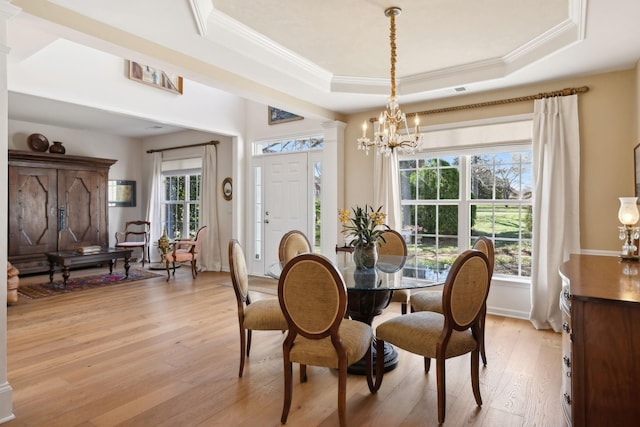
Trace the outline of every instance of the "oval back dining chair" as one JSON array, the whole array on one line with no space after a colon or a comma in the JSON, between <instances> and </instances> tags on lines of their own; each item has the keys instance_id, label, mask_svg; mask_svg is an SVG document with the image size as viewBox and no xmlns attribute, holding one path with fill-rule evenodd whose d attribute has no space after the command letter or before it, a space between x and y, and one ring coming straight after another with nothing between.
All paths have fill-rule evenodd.
<instances>
[{"instance_id":1,"label":"oval back dining chair","mask_svg":"<svg viewBox=\"0 0 640 427\"><path fill-rule=\"evenodd\" d=\"M395 317L379 325L376 329L376 353L383 352L385 342L410 352L424 357L425 372L429 371L431 358L436 359L437 378L438 422L443 423L445 418L446 400L445 375L445 360L471 352L471 380L474 397L478 406L482 405L479 382L480 323L488 294L490 269L488 259L482 252L475 250L467 250L456 258L447 277L442 294L442 303L443 313L423 311ZM375 389L379 388L383 379L384 361L377 357Z\"/></svg>"},{"instance_id":2,"label":"oval back dining chair","mask_svg":"<svg viewBox=\"0 0 640 427\"><path fill-rule=\"evenodd\" d=\"M378 255L393 255L404 256L406 257L408 252L406 243L403 237L399 232L390 229L384 231L380 234L385 241L381 241L378 251ZM401 290L394 290L391 298L391 302L397 302L401 303L401 314L407 314L407 306L409 303L411 292L410 290L399 289Z\"/></svg>"},{"instance_id":3,"label":"oval back dining chair","mask_svg":"<svg viewBox=\"0 0 640 427\"><path fill-rule=\"evenodd\" d=\"M173 250L169 252L165 255L165 265L167 273L167 282L170 278L170 269L169 265L171 262L173 269L173 274L175 277L175 262L190 262L191 266L192 277L195 279L197 275L197 261L199 258L203 241L205 237L207 226L203 226L198 230L194 239L182 239L173 243Z\"/></svg>"},{"instance_id":4,"label":"oval back dining chair","mask_svg":"<svg viewBox=\"0 0 640 427\"><path fill-rule=\"evenodd\" d=\"M279 302L288 325L288 331L283 347L285 394L281 422L285 424L292 402L292 363L300 363L300 381L307 382L306 365L321 366L338 370L338 412L341 427L346 425L346 397L347 367L365 357L367 381L371 392L375 393L373 378L372 346L373 334L371 327L365 323L344 318L347 305L347 292L343 277L330 260L321 255L308 253L297 256L286 264L279 280L278 291Z\"/></svg>"},{"instance_id":5,"label":"oval back dining chair","mask_svg":"<svg viewBox=\"0 0 640 427\"><path fill-rule=\"evenodd\" d=\"M410 298L411 311L430 311L443 313L442 302L442 291L436 290L416 292ZM479 236L473 246L473 249L483 252L487 257L489 261L490 282L493 274L495 259L494 246L491 240L483 236ZM480 327L481 331L480 353L485 366L487 362L484 339L485 335L486 305L484 306Z\"/></svg>"},{"instance_id":6,"label":"oval back dining chair","mask_svg":"<svg viewBox=\"0 0 640 427\"><path fill-rule=\"evenodd\" d=\"M240 358L239 377L242 377L246 358L250 354L252 330L276 330L285 331L288 327L277 298L266 298L252 302L249 293L249 281L244 253L238 241L231 238L228 250L230 273L237 302L237 308L240 331Z\"/></svg>"},{"instance_id":7,"label":"oval back dining chair","mask_svg":"<svg viewBox=\"0 0 640 427\"><path fill-rule=\"evenodd\" d=\"M298 230L293 230L286 233L280 240L278 253L279 257L279 260L283 265L299 254L312 252L312 248L308 239L304 233Z\"/></svg>"}]
</instances>

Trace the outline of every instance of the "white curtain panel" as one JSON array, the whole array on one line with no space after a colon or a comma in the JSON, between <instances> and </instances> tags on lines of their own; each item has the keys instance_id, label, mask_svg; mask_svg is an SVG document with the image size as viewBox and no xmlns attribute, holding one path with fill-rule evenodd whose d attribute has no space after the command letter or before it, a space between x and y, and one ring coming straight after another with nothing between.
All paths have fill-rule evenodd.
<instances>
[{"instance_id":1,"label":"white curtain panel","mask_svg":"<svg viewBox=\"0 0 640 427\"><path fill-rule=\"evenodd\" d=\"M150 245L153 249L163 232L161 225L162 176L162 152L154 152L152 155L152 166L147 181L151 183L150 191L146 209L147 215L147 219L150 223ZM151 262L160 262L160 253L155 250L151 250Z\"/></svg>"},{"instance_id":2,"label":"white curtain panel","mask_svg":"<svg viewBox=\"0 0 640 427\"><path fill-rule=\"evenodd\" d=\"M374 210L383 205L383 210L387 215L386 224L393 230L400 231L402 227L402 216L400 192L399 166L397 152L394 150L389 157L376 153L374 164Z\"/></svg>"},{"instance_id":3,"label":"white curtain panel","mask_svg":"<svg viewBox=\"0 0 640 427\"><path fill-rule=\"evenodd\" d=\"M221 271L221 252L219 238L218 213L217 204L218 197L217 168L217 150L215 145L205 145L202 167L202 175L200 193L200 226L207 226L202 247L202 251L199 263L201 270L208 271Z\"/></svg>"},{"instance_id":4,"label":"white curtain panel","mask_svg":"<svg viewBox=\"0 0 640 427\"><path fill-rule=\"evenodd\" d=\"M559 307L559 299L562 285L558 270L561 264L568 259L570 254L580 252L579 195L580 161L580 146L577 95L541 99L534 101L533 149L533 171L534 193L531 303L530 321L538 330L551 328L557 332L561 331L561 315Z\"/></svg>"}]
</instances>

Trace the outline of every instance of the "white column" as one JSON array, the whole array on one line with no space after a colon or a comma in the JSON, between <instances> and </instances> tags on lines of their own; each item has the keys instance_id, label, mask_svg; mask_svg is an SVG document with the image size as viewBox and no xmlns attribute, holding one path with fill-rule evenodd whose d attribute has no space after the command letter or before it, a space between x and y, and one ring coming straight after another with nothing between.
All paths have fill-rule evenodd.
<instances>
[{"instance_id":1,"label":"white column","mask_svg":"<svg viewBox=\"0 0 640 427\"><path fill-rule=\"evenodd\" d=\"M8 421L15 418L12 411L12 390L7 377L7 308L6 304L7 292L7 275L2 273L6 272L7 255L7 229L8 225L7 209L1 209L0 214L0 260L0 297L0 344L0 423ZM7 43L8 21L20 12L20 9L12 5L6 0L0 0L0 176L8 177L8 114L7 57L10 50ZM8 202L8 186L5 179L0 187L0 205L7 206Z\"/></svg>"},{"instance_id":2,"label":"white column","mask_svg":"<svg viewBox=\"0 0 640 427\"><path fill-rule=\"evenodd\" d=\"M341 242L338 215L339 204L343 201L344 188L343 184L344 172L344 136L346 124L338 121L323 123L324 135L324 145L322 161L322 189L321 196L322 206L321 219L322 223L321 238L321 253L335 260L335 244Z\"/></svg>"}]
</instances>

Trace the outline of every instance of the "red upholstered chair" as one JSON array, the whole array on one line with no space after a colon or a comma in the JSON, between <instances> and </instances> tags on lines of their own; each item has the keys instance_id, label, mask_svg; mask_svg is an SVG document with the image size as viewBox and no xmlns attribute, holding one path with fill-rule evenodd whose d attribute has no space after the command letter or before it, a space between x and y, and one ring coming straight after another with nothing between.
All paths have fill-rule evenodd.
<instances>
[{"instance_id":1,"label":"red upholstered chair","mask_svg":"<svg viewBox=\"0 0 640 427\"><path fill-rule=\"evenodd\" d=\"M145 259L150 260L149 243L150 222L138 220L139 221L132 221L126 222L124 231L120 231L115 233L116 242L115 246L118 248L129 249L140 248L142 252L142 265L144 268Z\"/></svg>"},{"instance_id":2,"label":"red upholstered chair","mask_svg":"<svg viewBox=\"0 0 640 427\"><path fill-rule=\"evenodd\" d=\"M201 248L204 238L206 235L206 226L200 228L197 232L195 239L192 240L186 239L176 241L173 245L173 250L167 253L165 257L165 264L168 277L167 278L167 282L170 278L170 269L169 264L171 263L173 267L173 274L175 277L175 263L190 262L191 264L192 277L195 279L197 275L197 270L196 265L200 254Z\"/></svg>"}]
</instances>

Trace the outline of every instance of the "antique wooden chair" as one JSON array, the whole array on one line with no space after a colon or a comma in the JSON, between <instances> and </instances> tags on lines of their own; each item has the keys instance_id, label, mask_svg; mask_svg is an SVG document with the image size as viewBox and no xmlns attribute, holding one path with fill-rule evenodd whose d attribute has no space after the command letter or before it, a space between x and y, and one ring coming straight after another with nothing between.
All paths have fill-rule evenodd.
<instances>
[{"instance_id":1,"label":"antique wooden chair","mask_svg":"<svg viewBox=\"0 0 640 427\"><path fill-rule=\"evenodd\" d=\"M366 375L370 391L374 394L372 351L373 332L370 326L360 321L344 319L347 303L347 292L343 278L332 262L322 255L307 253L296 256L286 264L279 280L278 296L289 330L283 345L285 393L281 422L285 424L292 402L292 363L300 363L300 381L307 382L306 365L327 367L338 370L338 412L341 427L346 425L346 400L347 366L365 358L366 362Z\"/></svg>"},{"instance_id":2,"label":"antique wooden chair","mask_svg":"<svg viewBox=\"0 0 640 427\"><path fill-rule=\"evenodd\" d=\"M285 234L280 241L278 253L280 262L284 264L289 261L294 257L302 253L307 253L312 252L312 248L310 242L303 232L296 230L292 230Z\"/></svg>"},{"instance_id":3,"label":"antique wooden chair","mask_svg":"<svg viewBox=\"0 0 640 427\"><path fill-rule=\"evenodd\" d=\"M149 239L150 227L150 222L148 221L136 220L138 221L130 221L126 222L124 231L120 231L115 233L116 243L114 247L128 249L140 248L142 252L142 265L144 268L145 260L150 261Z\"/></svg>"},{"instance_id":4,"label":"antique wooden chair","mask_svg":"<svg viewBox=\"0 0 640 427\"><path fill-rule=\"evenodd\" d=\"M252 330L278 330L285 331L288 327L277 298L261 299L252 303L248 288L248 277L245 257L242 248L237 240L233 239L229 241L229 259L230 273L237 302L238 318L240 329L240 360L239 377L242 377L245 361L245 353L248 358L250 353Z\"/></svg>"},{"instance_id":5,"label":"antique wooden chair","mask_svg":"<svg viewBox=\"0 0 640 427\"><path fill-rule=\"evenodd\" d=\"M385 342L410 352L424 357L425 371L429 371L431 358L436 359L438 414L438 423L444 423L446 404L445 369L445 360L471 352L471 380L474 397L478 406L482 405L479 383L480 324L489 289L490 270L488 258L481 251L467 250L458 256L452 266L444 286L442 301L443 313L424 311L397 316L379 325L376 329L376 352L382 354ZM380 386L383 378L384 364L383 358L377 358L375 389Z\"/></svg>"},{"instance_id":6,"label":"antique wooden chair","mask_svg":"<svg viewBox=\"0 0 640 427\"><path fill-rule=\"evenodd\" d=\"M201 246L205 236L207 226L203 226L198 230L194 239L185 239L179 240L173 243L173 249L165 255L165 265L167 273L167 282L170 278L170 269L169 265L171 262L173 269L173 274L175 277L175 263L190 262L191 266L192 277L195 279L197 275L197 261L200 255Z\"/></svg>"},{"instance_id":7,"label":"antique wooden chair","mask_svg":"<svg viewBox=\"0 0 640 427\"><path fill-rule=\"evenodd\" d=\"M436 290L416 292L410 297L411 311L431 311L443 313L442 302L442 291ZM479 236L472 248L483 252L487 257L489 261L490 279L491 280L494 268L495 257L494 252L494 246L491 240L483 236ZM484 306L480 325L481 333L481 338L480 353L485 366L487 363L484 338L485 334L486 304Z\"/></svg>"}]
</instances>

